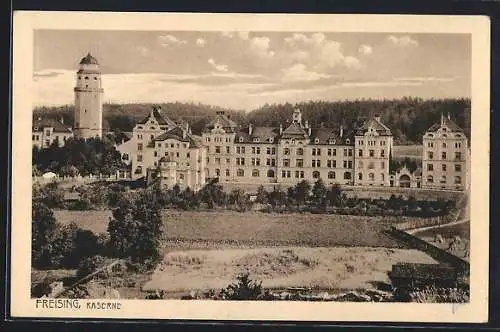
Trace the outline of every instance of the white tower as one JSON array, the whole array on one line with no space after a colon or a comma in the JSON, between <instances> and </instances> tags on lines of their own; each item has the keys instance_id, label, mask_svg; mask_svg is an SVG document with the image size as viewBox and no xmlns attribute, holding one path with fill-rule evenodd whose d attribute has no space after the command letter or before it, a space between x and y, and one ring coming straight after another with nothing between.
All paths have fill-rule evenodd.
<instances>
[{"instance_id":1,"label":"white tower","mask_svg":"<svg viewBox=\"0 0 500 332\"><path fill-rule=\"evenodd\" d=\"M93 137L102 137L102 99L103 91L101 83L101 71L97 60L89 53L82 58L79 64L79 69L77 73L76 87L74 88L75 100L74 133L76 137L87 139Z\"/></svg>"}]
</instances>

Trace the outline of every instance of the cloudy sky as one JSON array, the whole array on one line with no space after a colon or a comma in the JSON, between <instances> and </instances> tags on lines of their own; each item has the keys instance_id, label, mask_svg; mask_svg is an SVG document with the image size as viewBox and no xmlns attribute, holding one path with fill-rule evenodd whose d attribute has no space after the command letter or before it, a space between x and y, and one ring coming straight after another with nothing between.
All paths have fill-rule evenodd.
<instances>
[{"instance_id":1,"label":"cloudy sky","mask_svg":"<svg viewBox=\"0 0 500 332\"><path fill-rule=\"evenodd\" d=\"M104 99L107 103L192 101L233 108L250 110L265 103L294 102L308 100L330 100L368 98L395 98L406 96L429 98L454 97L470 97L471 40L469 35L449 34L334 33L268 32L220 32L84 31L39 30L35 32L34 63L34 93L36 105L59 105L73 103L73 88L79 60L89 51L99 60L103 74Z\"/></svg>"}]
</instances>

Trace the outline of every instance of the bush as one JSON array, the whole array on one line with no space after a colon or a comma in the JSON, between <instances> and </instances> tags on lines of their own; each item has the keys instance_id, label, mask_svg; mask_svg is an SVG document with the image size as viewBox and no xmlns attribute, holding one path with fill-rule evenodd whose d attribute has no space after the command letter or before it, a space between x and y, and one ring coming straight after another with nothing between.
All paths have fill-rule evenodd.
<instances>
[{"instance_id":1,"label":"bush","mask_svg":"<svg viewBox=\"0 0 500 332\"><path fill-rule=\"evenodd\" d=\"M93 255L95 256L88 257L82 260L78 266L77 275L78 278L82 278L92 273L98 269L104 266L106 262L105 258L99 255Z\"/></svg>"},{"instance_id":2,"label":"bush","mask_svg":"<svg viewBox=\"0 0 500 332\"><path fill-rule=\"evenodd\" d=\"M251 280L248 273L237 275L237 281L226 288L221 290L220 297L225 300L257 300L262 294L262 281L258 282Z\"/></svg>"}]
</instances>

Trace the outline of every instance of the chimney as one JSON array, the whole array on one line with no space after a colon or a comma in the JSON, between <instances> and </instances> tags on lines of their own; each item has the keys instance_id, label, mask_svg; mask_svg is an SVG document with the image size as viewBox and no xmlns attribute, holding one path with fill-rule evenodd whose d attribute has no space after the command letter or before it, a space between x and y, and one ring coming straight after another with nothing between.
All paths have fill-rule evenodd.
<instances>
[{"instance_id":1,"label":"chimney","mask_svg":"<svg viewBox=\"0 0 500 332\"><path fill-rule=\"evenodd\" d=\"M341 139L343 136L343 127L341 124L340 126L339 135Z\"/></svg>"},{"instance_id":2,"label":"chimney","mask_svg":"<svg viewBox=\"0 0 500 332\"><path fill-rule=\"evenodd\" d=\"M283 126L281 123L279 126L279 134L281 135L283 132Z\"/></svg>"},{"instance_id":3,"label":"chimney","mask_svg":"<svg viewBox=\"0 0 500 332\"><path fill-rule=\"evenodd\" d=\"M449 112L447 118L448 116L448 120L451 120L451 117Z\"/></svg>"},{"instance_id":4,"label":"chimney","mask_svg":"<svg viewBox=\"0 0 500 332\"><path fill-rule=\"evenodd\" d=\"M60 119L60 123L63 124L64 124L64 119L61 115Z\"/></svg>"},{"instance_id":5,"label":"chimney","mask_svg":"<svg viewBox=\"0 0 500 332\"><path fill-rule=\"evenodd\" d=\"M189 123L186 122L185 127L185 129L183 131L183 138L186 138L186 136L189 131L190 127L189 128Z\"/></svg>"},{"instance_id":6,"label":"chimney","mask_svg":"<svg viewBox=\"0 0 500 332\"><path fill-rule=\"evenodd\" d=\"M248 129L248 133L251 137L253 130L253 126L250 122Z\"/></svg>"},{"instance_id":7,"label":"chimney","mask_svg":"<svg viewBox=\"0 0 500 332\"><path fill-rule=\"evenodd\" d=\"M42 117L40 115L38 118L38 121L41 121L42 119Z\"/></svg>"},{"instance_id":8,"label":"chimney","mask_svg":"<svg viewBox=\"0 0 500 332\"><path fill-rule=\"evenodd\" d=\"M305 128L309 128L309 123L307 119L305 122Z\"/></svg>"},{"instance_id":9,"label":"chimney","mask_svg":"<svg viewBox=\"0 0 500 332\"><path fill-rule=\"evenodd\" d=\"M445 120L443 119L445 119L443 113L441 113L441 125L444 125Z\"/></svg>"},{"instance_id":10,"label":"chimney","mask_svg":"<svg viewBox=\"0 0 500 332\"><path fill-rule=\"evenodd\" d=\"M381 121L381 119L380 115L376 114L375 113L374 119L379 122Z\"/></svg>"},{"instance_id":11,"label":"chimney","mask_svg":"<svg viewBox=\"0 0 500 332\"><path fill-rule=\"evenodd\" d=\"M312 130L312 129L310 126L308 129L308 135L311 136Z\"/></svg>"}]
</instances>

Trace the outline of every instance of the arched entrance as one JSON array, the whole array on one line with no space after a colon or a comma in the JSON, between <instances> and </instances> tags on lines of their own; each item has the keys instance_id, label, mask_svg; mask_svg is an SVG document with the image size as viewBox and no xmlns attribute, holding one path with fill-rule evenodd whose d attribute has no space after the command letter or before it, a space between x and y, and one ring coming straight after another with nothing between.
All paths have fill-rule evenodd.
<instances>
[{"instance_id":1,"label":"arched entrance","mask_svg":"<svg viewBox=\"0 0 500 332\"><path fill-rule=\"evenodd\" d=\"M399 185L400 187L409 188L410 186L410 177L407 175L405 174L401 176L399 180Z\"/></svg>"}]
</instances>

